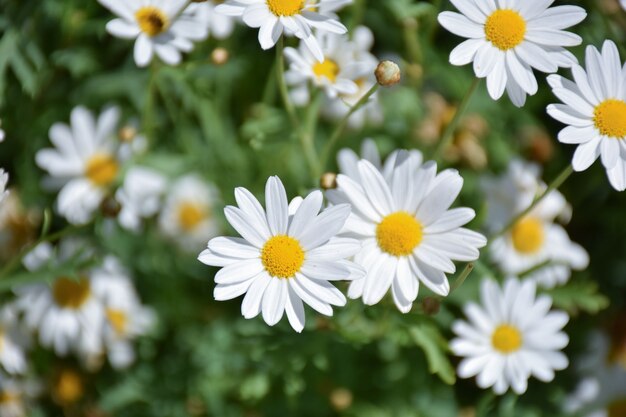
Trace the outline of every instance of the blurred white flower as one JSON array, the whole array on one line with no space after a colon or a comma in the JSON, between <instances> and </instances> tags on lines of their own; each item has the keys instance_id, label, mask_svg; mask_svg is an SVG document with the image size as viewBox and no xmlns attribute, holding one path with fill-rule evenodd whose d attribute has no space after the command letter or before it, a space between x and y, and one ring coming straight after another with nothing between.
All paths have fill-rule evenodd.
<instances>
[{"instance_id":1,"label":"blurred white flower","mask_svg":"<svg viewBox=\"0 0 626 417\"><path fill-rule=\"evenodd\" d=\"M114 183L118 177L121 161L117 154L119 144L115 138L115 133L119 118L119 109L115 107L108 108L102 112L96 121L93 114L82 106L73 109L71 116L71 126L61 123L54 124L50 129L49 136L55 148L49 148L38 151L36 155L36 163L51 175L54 185L62 186L57 199L57 211L72 224L83 224L89 222Z\"/></svg>"},{"instance_id":2,"label":"blurred white flower","mask_svg":"<svg viewBox=\"0 0 626 417\"><path fill-rule=\"evenodd\" d=\"M258 37L261 47L265 50L273 48L283 33L291 34L301 39L314 57L320 62L324 62L324 54L320 46L319 42L312 29L317 29L322 32L329 32L337 34L345 34L347 30L329 10L335 9L351 2L344 0L327 0L323 2L318 0L227 0L226 2L217 6L216 10L224 15L243 18L244 23L250 27L259 29ZM324 11L318 8L323 5Z\"/></svg>"},{"instance_id":3,"label":"blurred white flower","mask_svg":"<svg viewBox=\"0 0 626 417\"><path fill-rule=\"evenodd\" d=\"M286 79L291 88L290 94L295 104L299 106L307 105L310 100L309 81L315 86L323 89L327 98L336 99L342 95L354 95L358 93L359 89L356 81L372 74L377 63L371 60L369 55L361 52L357 43L349 40L346 36L329 33L317 34L324 59L321 63L310 52L302 41L298 49L287 47L284 52L286 57L290 64L289 69L286 73Z\"/></svg>"},{"instance_id":4,"label":"blurred white flower","mask_svg":"<svg viewBox=\"0 0 626 417\"><path fill-rule=\"evenodd\" d=\"M147 66L152 60L155 53L165 64L176 65L181 62L181 52L190 52L193 48L193 41L200 41L206 39L208 35L207 23L200 20L194 11L186 8L189 2L185 0L97 0L119 17L109 22L106 27L108 32L117 37L125 39L136 39L134 49L134 58L137 65L141 67Z\"/></svg>"},{"instance_id":5,"label":"blurred white flower","mask_svg":"<svg viewBox=\"0 0 626 417\"><path fill-rule=\"evenodd\" d=\"M534 280L541 286L550 288L568 281L571 275L571 270L583 270L588 266L589 256L581 246L571 241L566 231L561 225L554 223L556 218L569 219L572 211L564 197L557 191L553 191L526 216L518 221L503 235L493 239L490 248L492 258L506 275L518 275L532 271L525 277ZM487 197L487 205L489 212L487 227L493 232L497 232L517 215L528 207L537 196L544 192L547 187L540 179L540 167L534 164L515 160L510 163L507 173L499 177L483 178L482 187Z\"/></svg>"},{"instance_id":6,"label":"blurred white flower","mask_svg":"<svg viewBox=\"0 0 626 417\"><path fill-rule=\"evenodd\" d=\"M82 353L100 349L102 341L102 325L104 318L104 310L102 304L95 296L92 289L92 270L81 271L78 278L62 276L56 278L52 284L43 283L29 284L16 288L17 299L15 303L16 308L23 316L24 323L29 330L36 332L42 346L53 349L59 356L66 356L69 352ZM41 244L28 254L24 262L26 267L32 271L56 266L75 258L89 256L82 241L68 240L62 241L57 251L48 243Z\"/></svg>"},{"instance_id":7,"label":"blurred white flower","mask_svg":"<svg viewBox=\"0 0 626 417\"><path fill-rule=\"evenodd\" d=\"M165 177L156 171L142 167L133 167L126 172L123 186L116 193L116 199L121 204L121 209L118 218L119 223L125 228L134 231L140 231L143 219L151 217L158 213L161 207L161 201L166 189L167 181Z\"/></svg>"},{"instance_id":8,"label":"blurred white flower","mask_svg":"<svg viewBox=\"0 0 626 417\"><path fill-rule=\"evenodd\" d=\"M195 175L187 175L172 183L167 192L166 200L160 214L159 223L160 229L164 235L176 241L182 248L191 252L199 250L206 242L208 238L219 235L220 227L219 222L215 217L215 206L220 201L219 192L215 186L201 179Z\"/></svg>"},{"instance_id":9,"label":"blurred white flower","mask_svg":"<svg viewBox=\"0 0 626 417\"><path fill-rule=\"evenodd\" d=\"M105 322L103 332L103 346L113 368L120 369L130 366L135 361L135 353L133 345L134 339L147 333L151 330L155 322L155 315L152 309L145 307L141 302L127 271L121 265L117 259L109 256L105 259L102 267L93 271L93 291L105 308ZM86 352L92 356L97 357L102 352Z\"/></svg>"},{"instance_id":10,"label":"blurred white flower","mask_svg":"<svg viewBox=\"0 0 626 417\"><path fill-rule=\"evenodd\" d=\"M295 199L288 207L288 199L282 183L278 177L269 177L266 186L266 211L250 192L243 188L236 188L235 193L238 207L228 206L225 210L226 217L231 225L243 238L218 237L209 241L208 248L199 255L199 260L207 265L223 267L215 276L216 285L214 295L217 300L230 300L246 293L241 308L243 317L250 319L261 313L266 323L271 326L279 322L285 313L294 330L301 333L305 323L304 302L320 313L329 316L333 314L332 305L343 306L346 302L345 296L329 281L362 279L365 273L362 269L346 259L358 252L360 245L356 239L336 237L349 215L350 207L344 204L332 207L321 212L323 197L321 191L314 191L304 199Z\"/></svg>"},{"instance_id":11,"label":"blurred white flower","mask_svg":"<svg viewBox=\"0 0 626 417\"><path fill-rule=\"evenodd\" d=\"M8 374L24 374L27 368L27 364L24 350L28 347L30 341L20 325L20 322L14 304L8 304L0 309L0 364Z\"/></svg>"},{"instance_id":12,"label":"blurred white flower","mask_svg":"<svg viewBox=\"0 0 626 417\"><path fill-rule=\"evenodd\" d=\"M348 294L350 298L362 297L365 304L370 305L377 304L391 288L394 301L399 310L405 313L409 312L418 294L420 281L438 295L447 296L450 288L446 273L454 273L456 269L453 261L473 261L479 257L478 248L485 246L487 240L480 234L461 227L475 217L475 211L469 208L449 208L461 191L463 180L456 170L445 170L438 174L436 164L432 162L421 165L421 155L405 152L396 156L396 165L387 178L368 160L360 160L357 165L358 179L342 174L337 177L337 192L326 195L332 203L350 202L352 211L343 231L350 236L357 236L362 243L362 249L354 258L355 262L365 268L368 273L366 279L352 282Z\"/></svg>"},{"instance_id":13,"label":"blurred white flower","mask_svg":"<svg viewBox=\"0 0 626 417\"><path fill-rule=\"evenodd\" d=\"M0 168L0 203L2 202L8 193L6 185L7 185L8 181L8 174L4 170Z\"/></svg>"},{"instance_id":14,"label":"blurred white flower","mask_svg":"<svg viewBox=\"0 0 626 417\"><path fill-rule=\"evenodd\" d=\"M2 122L0 119L0 143L2 143L5 139L5 131L1 128L2 124Z\"/></svg>"},{"instance_id":15,"label":"blurred white flower","mask_svg":"<svg viewBox=\"0 0 626 417\"><path fill-rule=\"evenodd\" d=\"M460 320L453 323L453 330L458 337L451 341L450 347L454 354L464 358L458 366L458 374L462 379L477 376L477 385L482 388L492 387L497 394L503 394L511 387L516 394L523 394L527 389L528 379L533 376L546 383L553 380L555 370L564 370L568 365L567 357L560 351L570 342L567 336L562 330L570 318L566 313L559 311L549 311L553 300L546 295L536 296L536 287L534 281L522 281L512 278L507 280L502 289L494 281L486 279L481 282L481 306L471 302L465 306L464 311L470 322Z\"/></svg>"},{"instance_id":16,"label":"blurred white flower","mask_svg":"<svg viewBox=\"0 0 626 417\"><path fill-rule=\"evenodd\" d=\"M42 385L39 381L32 379L17 379L12 377L8 377L0 374L0 417L25 417L31 415L28 409L29 404L33 399L41 394L42 390Z\"/></svg>"},{"instance_id":17,"label":"blurred white flower","mask_svg":"<svg viewBox=\"0 0 626 417\"><path fill-rule=\"evenodd\" d=\"M521 108L525 103L527 94L532 95L536 94L538 87L533 68L546 73L556 72L559 67L570 67L578 62L575 56L563 47L579 46L583 40L579 35L563 30L581 22L587 15L584 9L569 5L550 7L551 1L508 0L504 1L462 0L450 0L461 13L447 11L440 13L438 20L443 27L455 34L468 39L453 50L450 55L450 62L454 65L465 65L473 62L475 75L480 78L487 78L487 86L490 96L495 100L499 99L506 90L513 104Z\"/></svg>"},{"instance_id":18,"label":"blurred white flower","mask_svg":"<svg viewBox=\"0 0 626 417\"><path fill-rule=\"evenodd\" d=\"M559 142L578 145L573 157L572 164L575 171L585 171L600 157L611 184L618 191L626 191L626 74L622 70L622 64L617 47L612 41L606 40L600 52L593 45L586 48L586 70L579 65L572 67L574 82L557 75L551 75L548 79L554 94L565 104L550 104L546 110L554 118L568 125L558 135Z\"/></svg>"},{"instance_id":19,"label":"blurred white flower","mask_svg":"<svg viewBox=\"0 0 626 417\"><path fill-rule=\"evenodd\" d=\"M238 19L218 13L215 9L223 1L210 0L199 2L200 3L192 3L188 6L187 11L195 15L197 19L205 24L211 36L217 39L227 39L232 33Z\"/></svg>"}]
</instances>

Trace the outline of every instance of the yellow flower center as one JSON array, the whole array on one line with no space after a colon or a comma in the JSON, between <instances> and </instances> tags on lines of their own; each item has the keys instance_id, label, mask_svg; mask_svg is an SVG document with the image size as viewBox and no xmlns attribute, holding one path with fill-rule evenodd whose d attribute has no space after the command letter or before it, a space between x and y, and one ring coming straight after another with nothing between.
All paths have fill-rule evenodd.
<instances>
[{"instance_id":1,"label":"yellow flower center","mask_svg":"<svg viewBox=\"0 0 626 417\"><path fill-rule=\"evenodd\" d=\"M297 14L303 9L304 5L304 0L266 0L269 9L274 15L279 16L292 16Z\"/></svg>"},{"instance_id":2,"label":"yellow flower center","mask_svg":"<svg viewBox=\"0 0 626 417\"><path fill-rule=\"evenodd\" d=\"M498 351L505 354L509 354L519 350L521 348L523 340L520 331L515 327L505 324L497 327L492 336L492 346Z\"/></svg>"},{"instance_id":3,"label":"yellow flower center","mask_svg":"<svg viewBox=\"0 0 626 417\"><path fill-rule=\"evenodd\" d=\"M178 210L178 220L181 227L184 231L189 232L195 229L207 216L206 212L205 207L197 203L191 202L184 202L179 205Z\"/></svg>"},{"instance_id":4,"label":"yellow flower center","mask_svg":"<svg viewBox=\"0 0 626 417\"><path fill-rule=\"evenodd\" d=\"M20 396L19 393L10 391L4 391L0 392L0 404L4 405L8 404L13 403L19 400Z\"/></svg>"},{"instance_id":5,"label":"yellow flower center","mask_svg":"<svg viewBox=\"0 0 626 417\"><path fill-rule=\"evenodd\" d=\"M526 31L526 22L522 16L516 11L508 9L497 10L488 17L485 24L485 31L486 39L499 49L505 51L513 48L520 44L524 39Z\"/></svg>"},{"instance_id":6,"label":"yellow flower center","mask_svg":"<svg viewBox=\"0 0 626 417\"><path fill-rule=\"evenodd\" d=\"M151 6L146 6L139 9L135 14L136 19L141 31L152 37L159 35L167 30L169 25L169 21L165 13L157 7Z\"/></svg>"},{"instance_id":7,"label":"yellow flower center","mask_svg":"<svg viewBox=\"0 0 626 417\"><path fill-rule=\"evenodd\" d=\"M119 170L119 164L112 155L101 153L99 153L94 155L87 161L85 174L92 183L98 186L106 186L111 184L115 179Z\"/></svg>"},{"instance_id":8,"label":"yellow flower center","mask_svg":"<svg viewBox=\"0 0 626 417\"><path fill-rule=\"evenodd\" d=\"M594 122L596 127L602 135L620 139L626 137L626 102L616 99L608 99L596 106L594 110Z\"/></svg>"},{"instance_id":9,"label":"yellow flower center","mask_svg":"<svg viewBox=\"0 0 626 417\"><path fill-rule=\"evenodd\" d=\"M83 395L84 390L82 381L80 375L72 370L62 370L56 380L53 391L55 400L60 404L65 405L72 404L78 401Z\"/></svg>"},{"instance_id":10,"label":"yellow flower center","mask_svg":"<svg viewBox=\"0 0 626 417\"><path fill-rule=\"evenodd\" d=\"M126 332L128 323L128 318L125 312L121 310L107 309L106 311L106 315L109 322L115 331L119 336L123 336Z\"/></svg>"},{"instance_id":11,"label":"yellow flower center","mask_svg":"<svg viewBox=\"0 0 626 417\"><path fill-rule=\"evenodd\" d=\"M387 253L396 256L406 256L412 253L415 248L420 244L423 238L423 225L407 212L396 212L385 217L378 225L376 231L376 237L380 248Z\"/></svg>"},{"instance_id":12,"label":"yellow flower center","mask_svg":"<svg viewBox=\"0 0 626 417\"><path fill-rule=\"evenodd\" d=\"M330 59L326 59L322 62L316 62L313 67L313 71L319 80L319 78L326 77L330 81L334 83L340 71L338 64L334 61Z\"/></svg>"},{"instance_id":13,"label":"yellow flower center","mask_svg":"<svg viewBox=\"0 0 626 417\"><path fill-rule=\"evenodd\" d=\"M297 239L284 235L278 235L269 239L262 248L261 255L261 260L263 265L267 271L272 277L281 278L292 278L301 268L304 262L305 257L305 253Z\"/></svg>"},{"instance_id":14,"label":"yellow flower center","mask_svg":"<svg viewBox=\"0 0 626 417\"><path fill-rule=\"evenodd\" d=\"M537 219L529 217L520 220L514 225L511 232L511 236L514 248L519 252L525 254L529 254L536 253L543 245L545 238L545 233L542 223Z\"/></svg>"},{"instance_id":15,"label":"yellow flower center","mask_svg":"<svg viewBox=\"0 0 626 417\"><path fill-rule=\"evenodd\" d=\"M58 306L62 308L73 309L75 310L80 308L90 298L90 284L88 280L84 278L78 280L74 280L64 277L59 277L54 283L52 290L53 299Z\"/></svg>"}]
</instances>

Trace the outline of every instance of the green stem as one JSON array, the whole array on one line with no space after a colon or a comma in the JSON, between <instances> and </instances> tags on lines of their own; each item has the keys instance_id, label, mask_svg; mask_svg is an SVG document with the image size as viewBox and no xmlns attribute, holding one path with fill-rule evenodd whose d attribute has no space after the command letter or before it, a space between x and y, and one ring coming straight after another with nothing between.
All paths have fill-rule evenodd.
<instances>
[{"instance_id":1,"label":"green stem","mask_svg":"<svg viewBox=\"0 0 626 417\"><path fill-rule=\"evenodd\" d=\"M572 165L570 164L552 181L543 193L536 197L530 205L530 206L510 220L509 223L493 236L492 239L503 235L509 230L521 219L527 215L542 201L553 191L558 189L571 175L574 171Z\"/></svg>"},{"instance_id":2,"label":"green stem","mask_svg":"<svg viewBox=\"0 0 626 417\"><path fill-rule=\"evenodd\" d=\"M285 77L284 47L284 40L282 36L277 44L276 51L277 51L276 60L276 72L280 93L286 110L288 114L294 129L298 129L300 125L298 117L294 106L290 99L286 82Z\"/></svg>"},{"instance_id":3,"label":"green stem","mask_svg":"<svg viewBox=\"0 0 626 417\"><path fill-rule=\"evenodd\" d=\"M310 169L313 179L319 179L322 173L322 169L317 151L315 147L315 134L317 127L322 100L322 96L319 91L316 91L314 95L311 103L308 108L305 121L304 128L298 136L300 140L304 154Z\"/></svg>"},{"instance_id":4,"label":"green stem","mask_svg":"<svg viewBox=\"0 0 626 417\"><path fill-rule=\"evenodd\" d=\"M472 263L468 263L465 268L451 286L450 291L450 293L454 292L457 289L461 286L462 286L465 281L474 269L474 264Z\"/></svg>"},{"instance_id":5,"label":"green stem","mask_svg":"<svg viewBox=\"0 0 626 417\"><path fill-rule=\"evenodd\" d=\"M481 80L481 79L475 77L473 81L462 100L451 122L447 125L445 130L431 159L436 161L440 160L443 154L452 141L454 136L454 133L457 129L460 122L468 107L469 103Z\"/></svg>"},{"instance_id":6,"label":"green stem","mask_svg":"<svg viewBox=\"0 0 626 417\"><path fill-rule=\"evenodd\" d=\"M349 111L343 118L335 129L323 150L321 160L321 166L325 169L327 166L328 160L331 152L334 148L348 124L350 117L358 110L369 101L369 100L376 92L380 86L379 84L375 84L367 92Z\"/></svg>"}]
</instances>

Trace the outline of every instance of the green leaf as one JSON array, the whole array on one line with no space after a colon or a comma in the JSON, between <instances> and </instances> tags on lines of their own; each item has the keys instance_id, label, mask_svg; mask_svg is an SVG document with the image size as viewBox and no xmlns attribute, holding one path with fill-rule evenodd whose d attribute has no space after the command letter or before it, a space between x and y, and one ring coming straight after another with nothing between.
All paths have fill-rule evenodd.
<instances>
[{"instance_id":1,"label":"green leaf","mask_svg":"<svg viewBox=\"0 0 626 417\"><path fill-rule=\"evenodd\" d=\"M581 312L595 314L609 306L609 299L604 295L599 292L596 282L586 281L588 282L571 282L564 286L545 291L549 295L553 298L554 306L567 311L571 314L575 314Z\"/></svg>"},{"instance_id":2,"label":"green leaf","mask_svg":"<svg viewBox=\"0 0 626 417\"><path fill-rule=\"evenodd\" d=\"M409 330L410 334L414 341L425 353L429 367L430 373L438 375L444 382L450 385L454 384L456 380L455 372L447 355L449 349L447 340L443 336L438 329L433 323L423 322L411 327Z\"/></svg>"}]
</instances>

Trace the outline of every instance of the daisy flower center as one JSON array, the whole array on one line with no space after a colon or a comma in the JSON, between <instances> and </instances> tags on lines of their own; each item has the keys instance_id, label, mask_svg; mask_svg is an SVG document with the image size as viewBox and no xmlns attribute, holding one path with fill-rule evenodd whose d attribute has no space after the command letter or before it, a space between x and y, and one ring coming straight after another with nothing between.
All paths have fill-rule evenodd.
<instances>
[{"instance_id":1,"label":"daisy flower center","mask_svg":"<svg viewBox=\"0 0 626 417\"><path fill-rule=\"evenodd\" d=\"M115 179L119 170L119 164L110 154L98 153L93 156L87 161L85 174L92 183L99 186L106 186L112 183Z\"/></svg>"},{"instance_id":2,"label":"daisy flower center","mask_svg":"<svg viewBox=\"0 0 626 417\"><path fill-rule=\"evenodd\" d=\"M151 6L146 6L141 8L134 14L141 31L152 37L159 35L165 31L169 25L169 21L165 13L157 7Z\"/></svg>"},{"instance_id":3,"label":"daisy flower center","mask_svg":"<svg viewBox=\"0 0 626 417\"><path fill-rule=\"evenodd\" d=\"M106 309L106 315L108 320L111 325L116 333L121 336L125 334L127 329L128 319L127 315L123 311L112 309Z\"/></svg>"},{"instance_id":4,"label":"daisy flower center","mask_svg":"<svg viewBox=\"0 0 626 417\"><path fill-rule=\"evenodd\" d=\"M545 232L542 224L538 219L532 218L524 218L517 222L513 227L511 232L511 236L514 248L520 253L529 254L537 252L543 245L545 238Z\"/></svg>"},{"instance_id":5,"label":"daisy flower center","mask_svg":"<svg viewBox=\"0 0 626 417\"><path fill-rule=\"evenodd\" d=\"M522 42L526 33L526 22L522 16L516 11L508 9L494 11L487 19L485 25L485 31L486 39L499 49L505 51L514 48Z\"/></svg>"},{"instance_id":6,"label":"daisy flower center","mask_svg":"<svg viewBox=\"0 0 626 417\"><path fill-rule=\"evenodd\" d=\"M379 246L383 251L396 257L409 255L421 242L423 238L423 225L407 212L396 212L385 217L378 225L376 231L376 236Z\"/></svg>"},{"instance_id":7,"label":"daisy flower center","mask_svg":"<svg viewBox=\"0 0 626 417\"><path fill-rule=\"evenodd\" d=\"M62 404L70 404L74 403L80 399L84 393L81 377L75 372L71 370L63 370L57 378L54 390L55 399Z\"/></svg>"},{"instance_id":8,"label":"daisy flower center","mask_svg":"<svg viewBox=\"0 0 626 417\"><path fill-rule=\"evenodd\" d=\"M322 62L316 62L313 66L313 72L318 78L326 77L330 81L334 83L340 71L338 64L334 61L330 59L326 59Z\"/></svg>"},{"instance_id":9,"label":"daisy flower center","mask_svg":"<svg viewBox=\"0 0 626 417\"><path fill-rule=\"evenodd\" d=\"M519 350L522 345L522 336L519 330L513 326L504 324L497 327L492 336L492 346L498 351L505 354L509 354Z\"/></svg>"},{"instance_id":10,"label":"daisy flower center","mask_svg":"<svg viewBox=\"0 0 626 417\"><path fill-rule=\"evenodd\" d=\"M620 139L626 137L626 102L616 99L608 99L596 106L594 110L594 122L596 127L602 135Z\"/></svg>"},{"instance_id":11,"label":"daisy flower center","mask_svg":"<svg viewBox=\"0 0 626 417\"><path fill-rule=\"evenodd\" d=\"M90 285L88 280L83 278L79 279L78 281L63 277L56 280L53 286L52 291L53 298L56 304L60 307L76 310L83 306L90 296Z\"/></svg>"},{"instance_id":12,"label":"daisy flower center","mask_svg":"<svg viewBox=\"0 0 626 417\"><path fill-rule=\"evenodd\" d=\"M261 260L263 265L267 271L272 277L281 278L292 278L301 268L304 262L305 257L305 253L297 239L284 235L278 235L269 239L262 248L261 255Z\"/></svg>"},{"instance_id":13,"label":"daisy flower center","mask_svg":"<svg viewBox=\"0 0 626 417\"><path fill-rule=\"evenodd\" d=\"M205 219L206 215L205 210L203 206L199 204L190 202L184 202L179 205L178 210L178 219L179 223L183 230L188 232L193 230Z\"/></svg>"},{"instance_id":14,"label":"daisy flower center","mask_svg":"<svg viewBox=\"0 0 626 417\"><path fill-rule=\"evenodd\" d=\"M268 8L274 15L279 16L292 16L297 14L303 9L304 5L304 0L266 0Z\"/></svg>"},{"instance_id":15,"label":"daisy flower center","mask_svg":"<svg viewBox=\"0 0 626 417\"><path fill-rule=\"evenodd\" d=\"M4 392L0 392L0 404L9 404L17 401L20 397L18 393L9 391L2 391Z\"/></svg>"}]
</instances>

